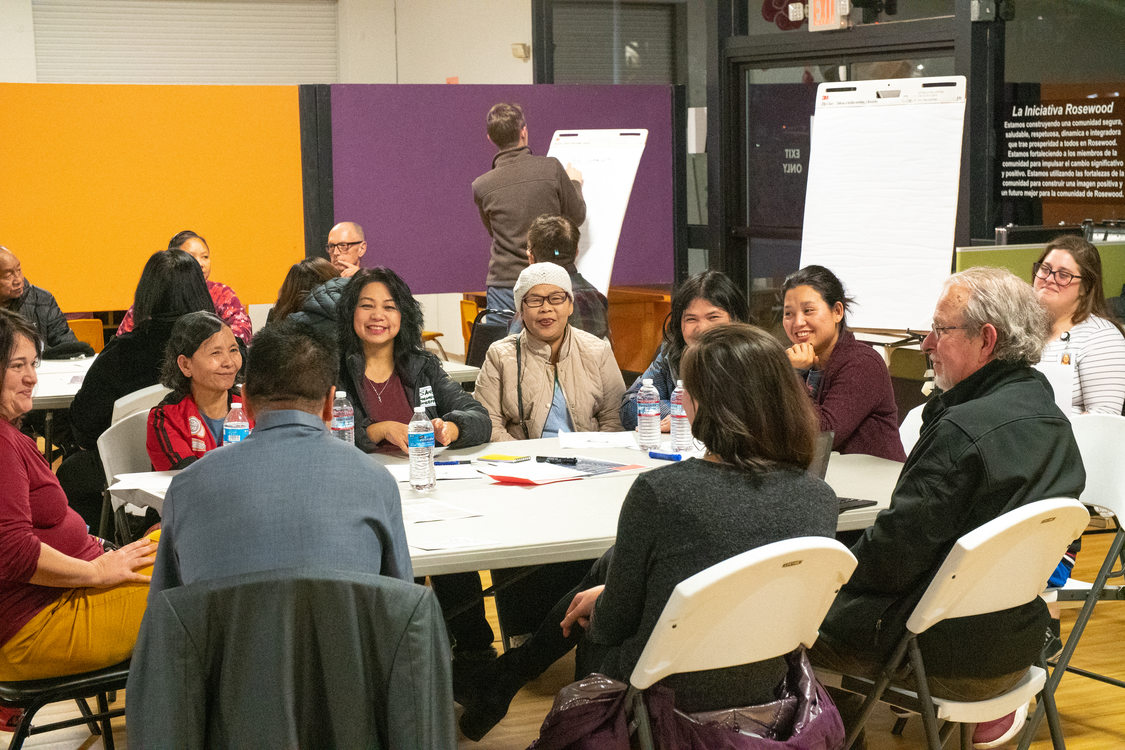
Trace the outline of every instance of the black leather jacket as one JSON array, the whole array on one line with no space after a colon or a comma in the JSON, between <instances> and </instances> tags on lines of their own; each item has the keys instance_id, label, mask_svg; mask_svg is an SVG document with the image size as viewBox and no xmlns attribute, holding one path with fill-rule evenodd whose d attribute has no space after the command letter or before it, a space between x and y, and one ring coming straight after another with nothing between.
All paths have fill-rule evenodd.
<instances>
[{"instance_id":1,"label":"black leather jacket","mask_svg":"<svg viewBox=\"0 0 1125 750\"><path fill-rule=\"evenodd\" d=\"M852 549L860 564L842 589L820 629L832 644L850 651L886 656L904 633L906 620L957 538L1008 511L1034 501L1058 497L1077 498L1085 486L1085 471L1068 419L1057 409L1044 376L1029 367L994 360L925 406L921 436L902 469L889 510L883 511ZM1038 598L1026 605L990 614L947 620L925 631L919 639L928 672L937 676L993 677L1028 668L1041 649L1047 622L1046 606Z\"/></svg>"},{"instance_id":2,"label":"black leather jacket","mask_svg":"<svg viewBox=\"0 0 1125 750\"><path fill-rule=\"evenodd\" d=\"M431 386L436 406L426 407L427 416L431 419L440 418L458 425L459 438L448 446L454 448L471 447L488 441L491 435L491 421L486 409L457 383L450 379L436 356L429 353L411 355L404 372L398 371L411 407L419 406L419 389ZM347 391L355 413L355 445L368 453L376 449L368 437L365 428L373 422L360 397L364 375L364 359L361 353L353 353L344 357L340 371L339 388Z\"/></svg>"},{"instance_id":3,"label":"black leather jacket","mask_svg":"<svg viewBox=\"0 0 1125 750\"><path fill-rule=\"evenodd\" d=\"M78 341L69 327L65 316L51 293L33 285L24 278L24 291L11 308L35 325L47 348L64 343L72 343Z\"/></svg>"}]
</instances>

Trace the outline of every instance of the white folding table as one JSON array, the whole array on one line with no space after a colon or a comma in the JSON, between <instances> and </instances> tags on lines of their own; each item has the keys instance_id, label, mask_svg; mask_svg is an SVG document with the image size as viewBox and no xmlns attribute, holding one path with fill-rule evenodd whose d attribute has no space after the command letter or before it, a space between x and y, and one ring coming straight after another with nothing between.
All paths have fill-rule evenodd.
<instances>
[{"instance_id":1,"label":"white folding table","mask_svg":"<svg viewBox=\"0 0 1125 750\"><path fill-rule=\"evenodd\" d=\"M54 412L68 409L80 387L87 372L94 361L92 357L64 360L42 360L37 370L38 381L33 393L32 410L44 410L44 454L49 464L54 462L52 439Z\"/></svg>"},{"instance_id":2,"label":"white folding table","mask_svg":"<svg viewBox=\"0 0 1125 750\"><path fill-rule=\"evenodd\" d=\"M613 544L621 505L638 471L535 486L500 485L487 478L438 481L435 491L418 494L405 483L399 484L405 518L421 515L429 508L452 506L473 513L472 517L406 523L406 532L415 574L420 576L596 558ZM879 510L887 507L902 464L869 455L832 455L826 480L840 496L875 500L875 506L847 511L839 516L838 530L856 530L870 526ZM517 455L583 456L651 468L666 464L638 450L622 448L561 449L557 438L487 444L473 448L442 451L437 460L458 460L494 453ZM139 506L150 505L160 510L167 487L176 472L156 472L121 476L109 489L116 503L129 502ZM405 456L375 455L373 459L385 464L406 463Z\"/></svg>"}]
</instances>

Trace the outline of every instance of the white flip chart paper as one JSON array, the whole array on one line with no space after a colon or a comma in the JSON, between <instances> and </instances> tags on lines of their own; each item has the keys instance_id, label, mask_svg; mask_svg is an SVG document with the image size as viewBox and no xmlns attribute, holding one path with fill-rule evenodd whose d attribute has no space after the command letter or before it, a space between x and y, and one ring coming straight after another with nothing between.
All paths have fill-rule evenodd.
<instances>
[{"instance_id":1,"label":"white flip chart paper","mask_svg":"<svg viewBox=\"0 0 1125 750\"><path fill-rule=\"evenodd\" d=\"M966 91L965 77L961 76L819 84L813 123L800 265L820 264L834 271L857 302L847 321L853 327L928 330L942 281L949 275L952 263Z\"/></svg>"},{"instance_id":2,"label":"white flip chart paper","mask_svg":"<svg viewBox=\"0 0 1125 750\"><path fill-rule=\"evenodd\" d=\"M622 225L639 163L647 141L648 129L619 130L593 130L555 131L548 154L558 159L565 167L569 163L582 172L583 183L582 190L587 209L586 221L580 227L581 235L576 265L580 273L603 294L607 293Z\"/></svg>"}]
</instances>

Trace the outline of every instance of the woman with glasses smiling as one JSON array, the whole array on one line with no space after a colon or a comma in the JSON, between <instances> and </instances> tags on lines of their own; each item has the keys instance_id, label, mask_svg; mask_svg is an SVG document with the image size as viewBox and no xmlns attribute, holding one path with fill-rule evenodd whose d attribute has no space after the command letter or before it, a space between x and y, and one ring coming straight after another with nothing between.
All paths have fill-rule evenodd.
<instances>
[{"instance_id":1,"label":"woman with glasses smiling","mask_svg":"<svg viewBox=\"0 0 1125 750\"><path fill-rule=\"evenodd\" d=\"M1051 241L1033 267L1033 286L1039 299L1051 317L1052 331L1042 355L1041 362L1074 366L1072 412L1078 414L1088 412L1121 414L1125 397L1125 336L1109 309L1105 300L1100 256L1096 247L1078 236L1062 236Z\"/></svg>"},{"instance_id":2,"label":"woman with glasses smiling","mask_svg":"<svg viewBox=\"0 0 1125 750\"><path fill-rule=\"evenodd\" d=\"M487 410L492 423L491 442L543 438L571 431L622 431L618 410L625 387L609 343L568 323L573 310L573 291L569 273L557 264L546 262L528 265L520 274L513 289L515 306L524 328L489 346L473 395ZM459 683L483 659L493 658L491 630L485 618L480 582L476 573L444 575L434 579L434 590L446 612L470 606L469 611L448 623L455 639L453 667L454 681ZM497 599L499 615L506 620L509 612L525 622L538 622L561 593L570 590L589 566L580 562L549 565L530 575L518 568L492 572L494 584L514 576L521 580L506 587L505 599Z\"/></svg>"},{"instance_id":3,"label":"woman with glasses smiling","mask_svg":"<svg viewBox=\"0 0 1125 750\"><path fill-rule=\"evenodd\" d=\"M621 431L622 427L618 410L625 387L610 346L607 342L567 324L573 309L571 280L564 268L552 263L537 263L528 266L520 275L514 288L514 298L524 329L493 344L488 350L473 394L488 409L492 422L492 441L547 437L570 431Z\"/></svg>"}]
</instances>

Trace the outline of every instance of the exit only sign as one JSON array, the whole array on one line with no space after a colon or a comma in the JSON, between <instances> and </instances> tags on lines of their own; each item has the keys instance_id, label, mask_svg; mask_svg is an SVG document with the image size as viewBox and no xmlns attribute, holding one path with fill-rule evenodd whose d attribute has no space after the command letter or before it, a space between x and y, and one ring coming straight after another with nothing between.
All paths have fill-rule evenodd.
<instances>
[{"instance_id":1,"label":"exit only sign","mask_svg":"<svg viewBox=\"0 0 1125 750\"><path fill-rule=\"evenodd\" d=\"M811 32L842 29L847 27L850 8L850 0L809 0L808 11L809 28Z\"/></svg>"}]
</instances>

